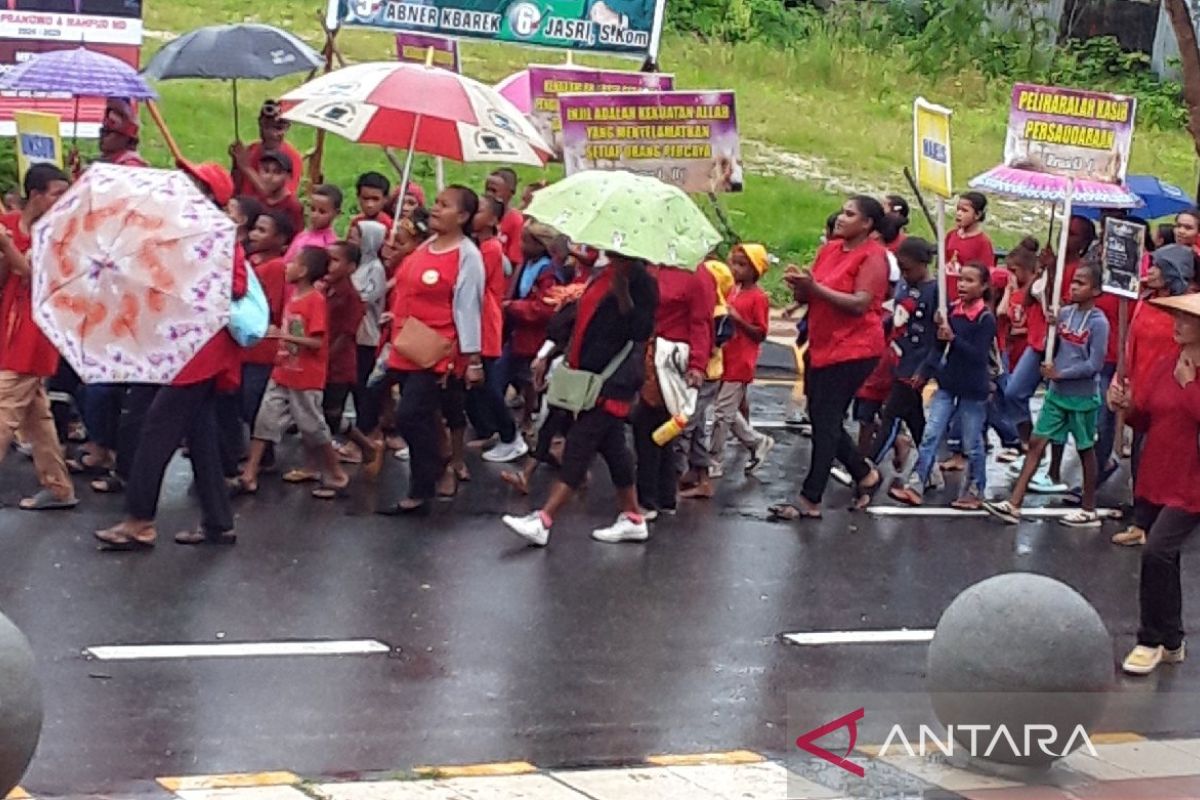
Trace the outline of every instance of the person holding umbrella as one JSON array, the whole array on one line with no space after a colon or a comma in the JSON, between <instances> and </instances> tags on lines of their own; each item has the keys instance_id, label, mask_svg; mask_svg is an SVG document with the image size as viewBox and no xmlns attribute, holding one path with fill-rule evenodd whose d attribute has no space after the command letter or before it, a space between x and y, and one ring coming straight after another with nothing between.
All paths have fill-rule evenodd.
<instances>
[{"instance_id":1,"label":"person holding umbrella","mask_svg":"<svg viewBox=\"0 0 1200 800\"><path fill-rule=\"evenodd\" d=\"M119 98L108 98L99 136L100 161L120 166L139 167L149 167L148 162L138 153L140 126L137 116L128 102ZM83 167L79 152L73 147L68 156L68 163L76 178L81 174Z\"/></svg>"},{"instance_id":2,"label":"person holding umbrella","mask_svg":"<svg viewBox=\"0 0 1200 800\"><path fill-rule=\"evenodd\" d=\"M146 549L155 546L157 535L154 523L163 479L168 464L182 441L187 438L197 493L203 510L200 527L177 534L174 541L181 544L235 544L236 538L230 501L219 450L216 412L218 391L230 391L239 385L242 355L239 347L226 328L222 328L191 358L170 384L159 389L147 412L133 464L125 500L125 519L112 527L94 532L102 550ZM216 163L184 164L183 168L197 186L217 207L224 208L233 195L233 183L228 173ZM241 245L235 245L230 272L233 300L246 296L248 277Z\"/></svg>"},{"instance_id":3,"label":"person holding umbrella","mask_svg":"<svg viewBox=\"0 0 1200 800\"><path fill-rule=\"evenodd\" d=\"M258 120L260 139L247 146L236 140L229 149L233 162L232 174L236 195L249 194L261 200L269 198L271 192L262 182L259 176L259 163L264 153L280 153L288 159L290 166L286 186L287 193L295 197L298 191L303 170L303 157L297 149L287 142L285 138L291 123L283 118L280 104L274 100L265 100L261 108Z\"/></svg>"}]
</instances>

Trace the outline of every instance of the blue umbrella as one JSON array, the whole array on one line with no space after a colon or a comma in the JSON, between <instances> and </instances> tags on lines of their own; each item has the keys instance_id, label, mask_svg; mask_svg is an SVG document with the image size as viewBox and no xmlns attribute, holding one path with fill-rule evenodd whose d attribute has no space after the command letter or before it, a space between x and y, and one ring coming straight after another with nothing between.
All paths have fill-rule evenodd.
<instances>
[{"instance_id":1,"label":"blue umbrella","mask_svg":"<svg viewBox=\"0 0 1200 800\"><path fill-rule=\"evenodd\" d=\"M1148 175L1128 175L1126 181L1127 188L1141 198L1145 204L1143 208L1133 209L1131 213L1148 221L1168 216L1172 216L1195 206L1194 200L1183 190L1173 184L1167 183L1154 176ZM1078 214L1093 219L1100 218L1100 209L1089 207L1079 207Z\"/></svg>"}]
</instances>

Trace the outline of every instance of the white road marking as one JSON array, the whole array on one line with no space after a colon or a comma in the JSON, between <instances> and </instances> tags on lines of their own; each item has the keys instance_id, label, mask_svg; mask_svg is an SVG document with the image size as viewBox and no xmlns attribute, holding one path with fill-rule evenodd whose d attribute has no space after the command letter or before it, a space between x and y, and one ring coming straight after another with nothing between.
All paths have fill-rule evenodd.
<instances>
[{"instance_id":1,"label":"white road marking","mask_svg":"<svg viewBox=\"0 0 1200 800\"><path fill-rule=\"evenodd\" d=\"M934 629L897 629L891 630L827 631L789 633L782 636L791 643L803 646L854 644L905 643L922 643L932 641L934 634Z\"/></svg>"},{"instance_id":2,"label":"white road marking","mask_svg":"<svg viewBox=\"0 0 1200 800\"><path fill-rule=\"evenodd\" d=\"M252 657L369 655L389 653L391 648L386 643L370 639L351 640L199 643L183 644L121 645L92 646L86 649L83 654L98 660L110 661Z\"/></svg>"},{"instance_id":3,"label":"white road marking","mask_svg":"<svg viewBox=\"0 0 1200 800\"><path fill-rule=\"evenodd\" d=\"M967 511L946 507L931 507L887 506L881 505L867 507L868 513L880 516L909 517L988 517L987 511ZM1021 513L1023 518L1034 519L1061 518L1073 513L1078 508L1038 508L1024 508ZM1097 513L1101 518L1118 519L1122 516L1119 509L1105 508L1098 508Z\"/></svg>"}]
</instances>

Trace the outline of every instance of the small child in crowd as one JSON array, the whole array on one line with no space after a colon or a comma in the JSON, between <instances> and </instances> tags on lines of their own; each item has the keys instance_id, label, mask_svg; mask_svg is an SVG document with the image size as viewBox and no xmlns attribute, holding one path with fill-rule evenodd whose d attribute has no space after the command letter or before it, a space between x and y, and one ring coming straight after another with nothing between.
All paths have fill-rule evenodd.
<instances>
[{"instance_id":1,"label":"small child in crowd","mask_svg":"<svg viewBox=\"0 0 1200 800\"><path fill-rule=\"evenodd\" d=\"M733 336L723 348L723 375L715 406L714 427L710 451L714 465L712 477L721 477L726 438L730 432L751 452L745 468L745 474L751 474L760 467L775 443L771 436L755 432L741 410L747 398L749 385L753 382L760 350L767 333L769 318L769 300L758 282L770 264L765 247L757 244L740 244L731 249L729 265L737 284L728 303L728 315L734 326Z\"/></svg>"},{"instance_id":2,"label":"small child in crowd","mask_svg":"<svg viewBox=\"0 0 1200 800\"><path fill-rule=\"evenodd\" d=\"M1072 436L1083 468L1082 507L1059 521L1068 527L1097 528L1101 525L1096 509L1095 495L1098 482L1098 467L1095 449L1097 438L1097 414L1101 402L1098 379L1104 365L1110 331L1106 316L1095 305L1103 289L1100 265L1092 260L1080 265L1071 280L1070 291L1071 304L1060 310L1057 329L1058 341L1052 365L1042 365L1042 376L1051 382L1036 422L1023 468L1009 500L983 504L989 513L1011 524L1019 523L1025 494L1048 444L1065 445L1068 436Z\"/></svg>"},{"instance_id":3,"label":"small child in crowd","mask_svg":"<svg viewBox=\"0 0 1200 800\"><path fill-rule=\"evenodd\" d=\"M934 396L920 445L917 463L904 486L891 488L888 495L900 502L915 506L922 504L924 492L935 466L937 454L955 413L959 416L969 469L959 497L951 505L964 511L981 508L986 482L986 462L983 437L990 386L988 368L989 356L996 333L996 321L986 302L990 279L987 268L972 262L961 268L957 283L959 298L950 308L948 320L938 320L937 344L918 374L936 373L938 389Z\"/></svg>"},{"instance_id":4,"label":"small child in crowd","mask_svg":"<svg viewBox=\"0 0 1200 800\"><path fill-rule=\"evenodd\" d=\"M227 214L237 225L237 238L244 251L250 253L249 234L259 216L264 213L265 207L258 199L250 195L241 195L231 199L227 207Z\"/></svg>"},{"instance_id":5,"label":"small child in crowd","mask_svg":"<svg viewBox=\"0 0 1200 800\"><path fill-rule=\"evenodd\" d=\"M389 231L393 223L393 217L384 211L391 189L390 181L380 173L371 171L361 174L356 183L356 196L360 213L351 220L349 234L352 240L358 236L357 224L363 221L373 221L382 223Z\"/></svg>"},{"instance_id":6,"label":"small child in crowd","mask_svg":"<svg viewBox=\"0 0 1200 800\"><path fill-rule=\"evenodd\" d=\"M323 498L342 496L350 480L341 467L332 445L332 437L322 411L322 397L327 375L329 342L326 299L314 285L327 275L331 258L325 249L306 246L287 264L286 278L295 291L285 307L282 329L271 325L267 334L280 344L279 359L273 371L254 429L250 452L240 480L242 491L249 494L257 493L260 464L268 443L279 445L289 419L298 426L309 462L321 464L322 470L294 469L283 475L285 482L300 483L321 480L321 485L314 496Z\"/></svg>"},{"instance_id":7,"label":"small child in crowd","mask_svg":"<svg viewBox=\"0 0 1200 800\"><path fill-rule=\"evenodd\" d=\"M993 246L982 225L986 218L987 201L985 196L978 192L966 192L960 196L955 211L955 229L947 234L945 242L947 297L951 299L958 297L957 282L961 267L970 263L979 263L990 269L996 262Z\"/></svg>"},{"instance_id":8,"label":"small child in crowd","mask_svg":"<svg viewBox=\"0 0 1200 800\"><path fill-rule=\"evenodd\" d=\"M328 248L339 239L332 225L341 213L343 202L343 194L339 188L330 184L322 184L313 188L309 200L308 227L296 236L287 254L289 260L306 247Z\"/></svg>"},{"instance_id":9,"label":"small child in crowd","mask_svg":"<svg viewBox=\"0 0 1200 800\"><path fill-rule=\"evenodd\" d=\"M304 210L297 198L288 188L292 167L291 160L281 151L267 150L259 156L258 175L264 191L260 199L266 210L279 210L288 215L294 230L301 231L304 226Z\"/></svg>"},{"instance_id":10,"label":"small child in crowd","mask_svg":"<svg viewBox=\"0 0 1200 800\"><path fill-rule=\"evenodd\" d=\"M380 253L389 230L379 221L363 220L353 226L360 252L359 262L351 277L354 286L363 304L364 312L355 336L356 366L356 380L352 391L356 416L356 428L375 444L375 437L378 432L379 399L368 385L381 340L381 319L387 295L387 277ZM339 458L345 463L366 463L368 474L376 473L381 467L382 448L372 449L373 460L364 460L362 451L352 443L347 443L339 452Z\"/></svg>"}]
</instances>

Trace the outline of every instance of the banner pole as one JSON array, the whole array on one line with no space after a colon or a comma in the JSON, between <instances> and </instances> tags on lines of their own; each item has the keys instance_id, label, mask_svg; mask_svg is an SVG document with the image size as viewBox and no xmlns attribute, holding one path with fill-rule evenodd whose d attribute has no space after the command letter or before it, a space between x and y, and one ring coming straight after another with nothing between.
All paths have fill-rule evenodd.
<instances>
[{"instance_id":1,"label":"banner pole","mask_svg":"<svg viewBox=\"0 0 1200 800\"><path fill-rule=\"evenodd\" d=\"M1067 248L1075 182L1075 178L1069 178L1063 206L1063 215L1059 233L1059 242L1050 308L1047 343L1044 359L1045 365L1052 365L1058 326L1058 322L1067 253Z\"/></svg>"},{"instance_id":2,"label":"banner pole","mask_svg":"<svg viewBox=\"0 0 1200 800\"><path fill-rule=\"evenodd\" d=\"M935 201L935 232L937 243L937 253L938 263L937 270L938 308L943 320L948 320L947 314L949 301L946 271L945 199L941 195L937 195Z\"/></svg>"}]
</instances>

